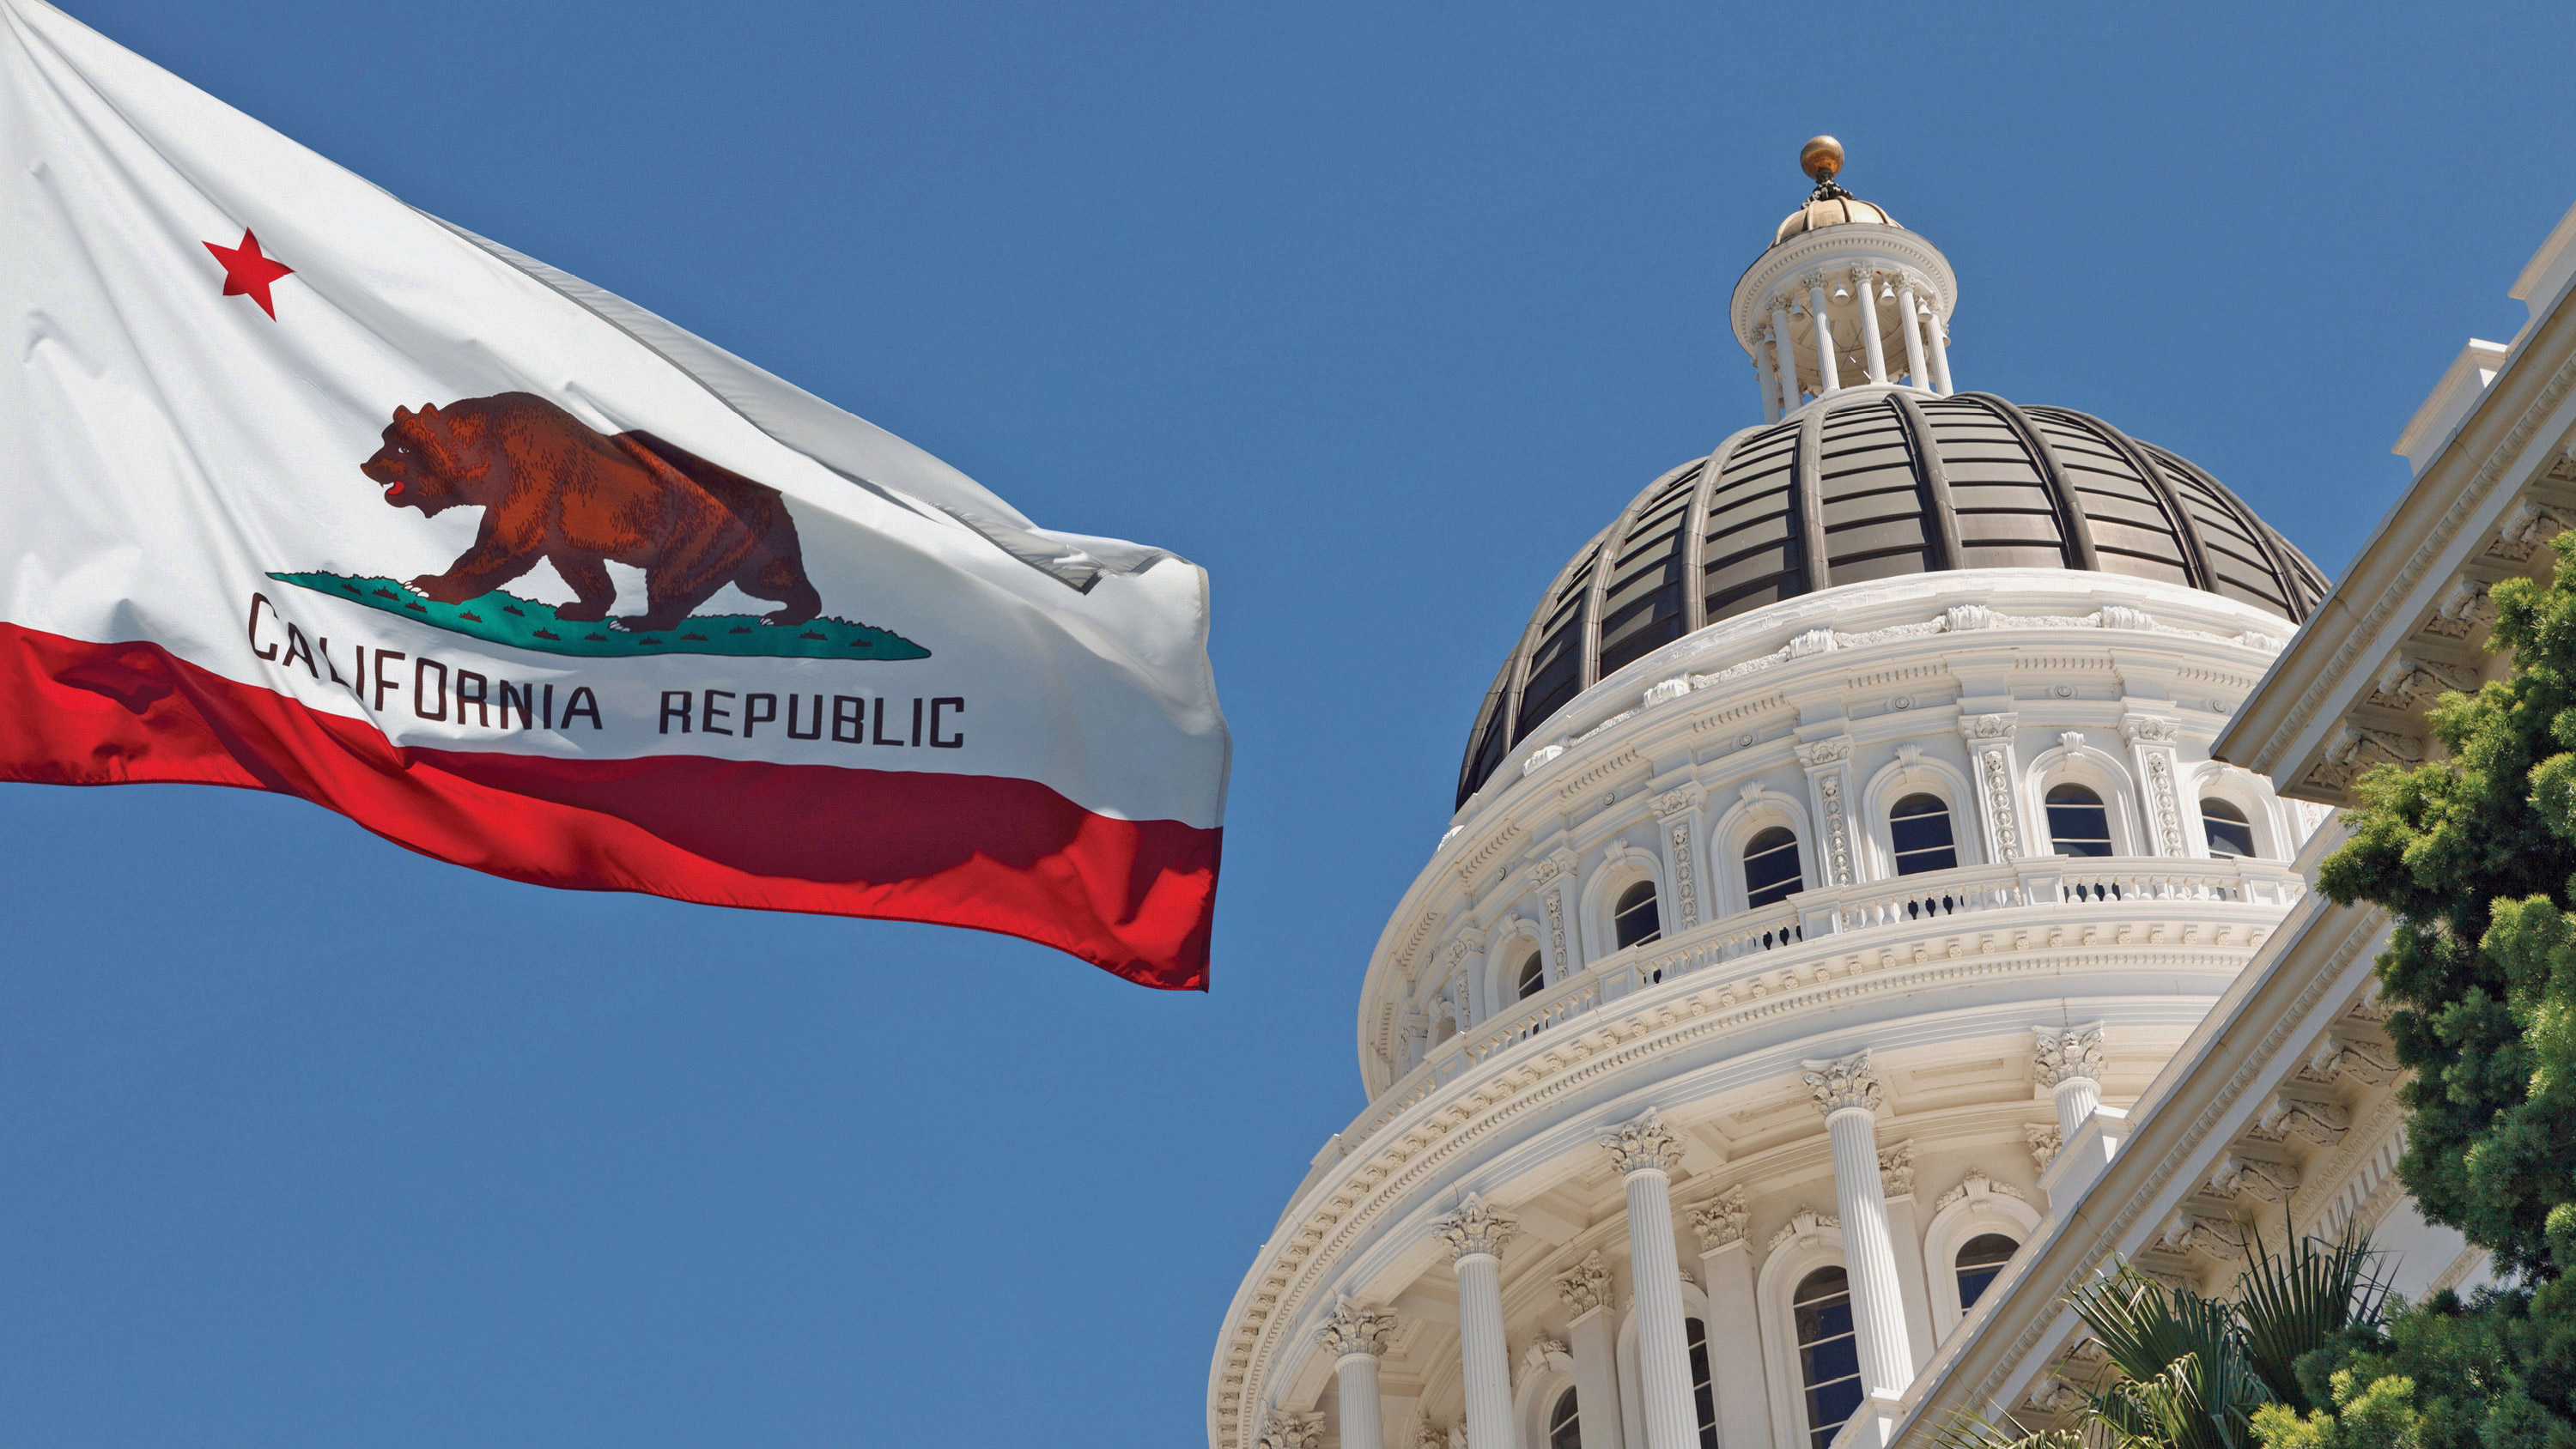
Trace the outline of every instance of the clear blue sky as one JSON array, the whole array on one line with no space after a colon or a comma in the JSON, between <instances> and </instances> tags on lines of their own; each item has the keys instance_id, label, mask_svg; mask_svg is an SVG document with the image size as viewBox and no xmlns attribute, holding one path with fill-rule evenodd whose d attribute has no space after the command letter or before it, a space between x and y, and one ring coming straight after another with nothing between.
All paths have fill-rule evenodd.
<instances>
[{"instance_id":1,"label":"clear blue sky","mask_svg":"<svg viewBox=\"0 0 2576 1449\"><path fill-rule=\"evenodd\" d=\"M617 291L946 456L1047 524L1168 545L1213 571L1218 677L1238 741L1212 995L1156 995L1032 946L966 933L545 892L421 860L304 804L212 789L0 787L0 1443L39 1445L1196 1445L1217 1318L1314 1150L1358 1110L1354 993L1385 914L1444 829L1469 716L1547 577L1645 481L1759 416L1748 367L1720 316L1728 288L1802 194L1797 143L1829 129L1850 145L1849 184L1946 248L1963 282L1952 363L1961 385L2093 411L2207 466L2334 571L2404 480L2388 444L2465 336L2509 337L2521 314L2502 292L2576 191L2563 84L2576 18L2565 6L2424 8L1863 6L901 5L74 0L107 33L415 203Z\"/></svg>"}]
</instances>

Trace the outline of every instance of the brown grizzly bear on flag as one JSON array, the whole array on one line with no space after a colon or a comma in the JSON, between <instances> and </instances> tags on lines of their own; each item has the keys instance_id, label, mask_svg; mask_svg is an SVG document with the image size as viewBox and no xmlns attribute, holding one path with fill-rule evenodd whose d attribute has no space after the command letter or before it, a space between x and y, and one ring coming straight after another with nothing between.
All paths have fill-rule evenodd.
<instances>
[{"instance_id":1,"label":"brown grizzly bear on flag","mask_svg":"<svg viewBox=\"0 0 2576 1449\"><path fill-rule=\"evenodd\" d=\"M820 597L805 573L794 523L780 493L640 430L604 436L547 399L513 391L413 411L397 406L379 450L360 467L394 507L414 507L430 517L454 505L485 509L477 540L442 573L415 577L408 586L434 602L462 603L515 580L546 560L579 597L555 612L563 621L592 622L606 618L616 592L604 564L613 561L646 571L647 610L622 626L643 632L669 631L727 583L782 606L763 618L772 625L803 624L821 611Z\"/></svg>"}]
</instances>

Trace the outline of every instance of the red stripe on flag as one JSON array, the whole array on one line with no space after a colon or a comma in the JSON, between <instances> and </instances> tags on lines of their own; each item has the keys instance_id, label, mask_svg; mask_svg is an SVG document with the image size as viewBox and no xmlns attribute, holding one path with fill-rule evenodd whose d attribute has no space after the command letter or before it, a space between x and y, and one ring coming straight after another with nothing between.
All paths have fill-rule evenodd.
<instances>
[{"instance_id":1,"label":"red stripe on flag","mask_svg":"<svg viewBox=\"0 0 2576 1449\"><path fill-rule=\"evenodd\" d=\"M678 756L592 761L492 752L393 747L373 727L204 671L149 643L96 644L0 623L0 779L61 784L204 783L303 797L416 852L500 876L558 888L637 891L701 903L975 927L1054 946L1143 985L1204 991L1221 832L1167 820L1123 821L1088 812L1043 784L1010 778L852 769Z\"/></svg>"}]
</instances>

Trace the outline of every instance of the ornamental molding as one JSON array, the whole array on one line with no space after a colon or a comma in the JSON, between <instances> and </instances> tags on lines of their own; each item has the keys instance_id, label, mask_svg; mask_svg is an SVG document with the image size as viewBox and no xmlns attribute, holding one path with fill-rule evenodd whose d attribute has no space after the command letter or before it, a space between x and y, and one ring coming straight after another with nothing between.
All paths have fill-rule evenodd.
<instances>
[{"instance_id":1,"label":"ornamental molding","mask_svg":"<svg viewBox=\"0 0 2576 1449\"><path fill-rule=\"evenodd\" d=\"M1971 1166L1960 1182L1935 1201L1934 1210L1936 1215L1961 1202L1981 1203L1991 1198L2008 1198L2018 1201L2024 1199L2024 1193L2009 1184L1994 1180L1980 1168Z\"/></svg>"},{"instance_id":2,"label":"ornamental molding","mask_svg":"<svg viewBox=\"0 0 2576 1449\"><path fill-rule=\"evenodd\" d=\"M1434 1222L1430 1231L1450 1248L1454 1260L1480 1254L1499 1257L1502 1246L1521 1229L1517 1218L1498 1208L1485 1203L1475 1193L1468 1193L1457 1211Z\"/></svg>"},{"instance_id":3,"label":"ornamental molding","mask_svg":"<svg viewBox=\"0 0 2576 1449\"><path fill-rule=\"evenodd\" d=\"M1912 1195L1915 1184L1915 1142L1909 1139L1880 1150L1877 1155L1883 1195L1890 1198Z\"/></svg>"},{"instance_id":4,"label":"ornamental molding","mask_svg":"<svg viewBox=\"0 0 2576 1449\"><path fill-rule=\"evenodd\" d=\"M2122 717L2119 728L2123 739L2132 744L2145 743L2171 744L2178 738L2179 722L2173 719L2159 716L2135 714L2127 714Z\"/></svg>"},{"instance_id":5,"label":"ornamental molding","mask_svg":"<svg viewBox=\"0 0 2576 1449\"><path fill-rule=\"evenodd\" d=\"M2226 1198L2250 1198L2265 1204L2277 1204L2287 1201L2300 1185L2301 1175L2295 1165L2231 1152L2220 1157L2206 1182L2212 1192Z\"/></svg>"},{"instance_id":6,"label":"ornamental molding","mask_svg":"<svg viewBox=\"0 0 2576 1449\"><path fill-rule=\"evenodd\" d=\"M1515 1384L1516 1388L1570 1361L1570 1351L1564 1342L1543 1336L1531 1341L1525 1349L1519 1364L1520 1372Z\"/></svg>"},{"instance_id":7,"label":"ornamental molding","mask_svg":"<svg viewBox=\"0 0 2576 1449\"><path fill-rule=\"evenodd\" d=\"M2295 1135L2319 1146L2333 1147L2351 1127L2350 1113L2340 1105L2277 1092L2266 1106L2249 1134L2261 1139L2278 1142Z\"/></svg>"},{"instance_id":8,"label":"ornamental molding","mask_svg":"<svg viewBox=\"0 0 2576 1449\"><path fill-rule=\"evenodd\" d=\"M2497 616L2497 608L2491 597L2489 583L2470 577L2456 579L2420 632L2444 638L2463 640L2493 624Z\"/></svg>"},{"instance_id":9,"label":"ornamental molding","mask_svg":"<svg viewBox=\"0 0 2576 1449\"><path fill-rule=\"evenodd\" d=\"M1821 628L1802 631L1776 650L1709 672L1687 675L1692 690L1714 687L1800 658L1905 639L1915 639L1950 631L2034 629L2097 629L2147 633L2249 647L2246 631L2223 633L2164 624L2143 611L2121 605L2106 605L2087 615L2009 615L1985 605L1953 605L1932 619L1853 633Z\"/></svg>"},{"instance_id":10,"label":"ornamental molding","mask_svg":"<svg viewBox=\"0 0 2576 1449\"><path fill-rule=\"evenodd\" d=\"M1338 1297L1333 1315L1317 1333L1317 1345L1336 1360L1356 1354L1374 1357L1384 1356L1397 1321L1392 1313L1342 1295Z\"/></svg>"},{"instance_id":11,"label":"ornamental molding","mask_svg":"<svg viewBox=\"0 0 2576 1449\"><path fill-rule=\"evenodd\" d=\"M1273 1408L1267 1411L1260 1433L1254 1442L1254 1449L1323 1449L1323 1415L1319 1413L1301 1413Z\"/></svg>"},{"instance_id":12,"label":"ornamental molding","mask_svg":"<svg viewBox=\"0 0 2576 1449\"><path fill-rule=\"evenodd\" d=\"M1962 737L1972 743L1991 741L2010 741L2018 724L2018 714L2008 712L1970 715L1962 715L1956 724Z\"/></svg>"},{"instance_id":13,"label":"ornamental molding","mask_svg":"<svg viewBox=\"0 0 2576 1449\"><path fill-rule=\"evenodd\" d=\"M1799 744L1794 749L1800 764L1811 769L1848 762L1854 747L1853 741L1848 735L1837 735Z\"/></svg>"},{"instance_id":14,"label":"ornamental molding","mask_svg":"<svg viewBox=\"0 0 2576 1449\"><path fill-rule=\"evenodd\" d=\"M1795 1239L1801 1247L1812 1248L1819 1245L1826 1230L1839 1230L1839 1217L1817 1212L1813 1207L1802 1204L1793 1213L1789 1221L1776 1230L1766 1242L1766 1252L1775 1251Z\"/></svg>"},{"instance_id":15,"label":"ornamental molding","mask_svg":"<svg viewBox=\"0 0 2576 1449\"><path fill-rule=\"evenodd\" d=\"M2106 1024L2100 1022L2069 1028L2033 1026L2033 1069L2035 1081L2043 1089L2052 1090L2063 1083L2080 1080L2100 1081L2107 1071Z\"/></svg>"},{"instance_id":16,"label":"ornamental molding","mask_svg":"<svg viewBox=\"0 0 2576 1449\"><path fill-rule=\"evenodd\" d=\"M2221 1260L2237 1260L2245 1257L2247 1246L2245 1231L2241 1225L2230 1220L2183 1212L2172 1217L2155 1241L2170 1252L2196 1251Z\"/></svg>"},{"instance_id":17,"label":"ornamental molding","mask_svg":"<svg viewBox=\"0 0 2576 1449\"><path fill-rule=\"evenodd\" d=\"M1686 930L1699 924L1696 896L1696 873L1694 860L1691 821L1687 817L1671 820L1669 831L1674 869L1679 923Z\"/></svg>"},{"instance_id":18,"label":"ornamental molding","mask_svg":"<svg viewBox=\"0 0 2576 1449\"><path fill-rule=\"evenodd\" d=\"M2062 1128L2055 1124L2024 1124L2025 1140L2036 1167L2044 1171L2062 1147Z\"/></svg>"},{"instance_id":19,"label":"ornamental molding","mask_svg":"<svg viewBox=\"0 0 2576 1449\"><path fill-rule=\"evenodd\" d=\"M1870 1050L1864 1049L1846 1058L1804 1061L1801 1077L1817 1110L1829 1116L1844 1110L1876 1111L1883 1102L1883 1086L1872 1068Z\"/></svg>"},{"instance_id":20,"label":"ornamental molding","mask_svg":"<svg viewBox=\"0 0 2576 1449\"><path fill-rule=\"evenodd\" d=\"M1739 1184L1707 1203L1689 1210L1689 1223L1700 1243L1703 1255L1719 1248L1744 1241L1749 1227L1749 1213L1744 1185Z\"/></svg>"},{"instance_id":21,"label":"ornamental molding","mask_svg":"<svg viewBox=\"0 0 2576 1449\"><path fill-rule=\"evenodd\" d=\"M2400 1069L2391 1049L2378 1043L2348 1035L2329 1033L2311 1052L2301 1070L2301 1075L2315 1081L2330 1083L2346 1077L2365 1085L2378 1086L2397 1075Z\"/></svg>"},{"instance_id":22,"label":"ornamental molding","mask_svg":"<svg viewBox=\"0 0 2576 1449\"><path fill-rule=\"evenodd\" d=\"M1654 797L1650 805L1653 814L1660 819L1666 819L1701 806L1708 797L1708 787L1696 781L1688 781Z\"/></svg>"},{"instance_id":23,"label":"ornamental molding","mask_svg":"<svg viewBox=\"0 0 2576 1449\"><path fill-rule=\"evenodd\" d=\"M2422 536L2421 541L2391 581L2379 592L2272 734L2253 752L2252 767L2262 774L2275 771L2284 753L2309 726L2363 660L2383 652L2383 636L2398 606L2410 596L2514 467L2523 460L2530 443L2576 385L2576 355L2571 355L2545 382L2497 446Z\"/></svg>"},{"instance_id":24,"label":"ornamental molding","mask_svg":"<svg viewBox=\"0 0 2576 1449\"><path fill-rule=\"evenodd\" d=\"M1556 1279L1558 1293L1570 1314L1577 1318L1598 1309L1614 1307L1612 1277L1602 1253L1595 1248L1574 1268Z\"/></svg>"},{"instance_id":25,"label":"ornamental molding","mask_svg":"<svg viewBox=\"0 0 2576 1449\"><path fill-rule=\"evenodd\" d=\"M2179 809L2172 765L2165 750L2147 750L2145 754L2148 793L2157 821L2161 853L2170 857L2180 857L2186 854L2179 818Z\"/></svg>"},{"instance_id":26,"label":"ornamental molding","mask_svg":"<svg viewBox=\"0 0 2576 1449\"><path fill-rule=\"evenodd\" d=\"M1848 886L1853 879L1849 833L1844 810L1843 772L1835 767L1817 778L1817 791L1823 806L1824 828L1832 886Z\"/></svg>"},{"instance_id":27,"label":"ornamental molding","mask_svg":"<svg viewBox=\"0 0 2576 1449\"><path fill-rule=\"evenodd\" d=\"M1650 1109L1640 1117L1602 1134L1596 1139L1609 1155L1622 1178L1647 1171L1668 1173L1679 1166L1683 1153L1683 1140L1664 1126L1657 1111Z\"/></svg>"}]
</instances>

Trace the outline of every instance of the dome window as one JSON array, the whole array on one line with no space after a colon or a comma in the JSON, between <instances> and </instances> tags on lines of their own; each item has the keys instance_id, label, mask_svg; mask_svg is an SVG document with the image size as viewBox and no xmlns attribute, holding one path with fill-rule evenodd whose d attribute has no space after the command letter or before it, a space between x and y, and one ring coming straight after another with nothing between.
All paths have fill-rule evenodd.
<instances>
[{"instance_id":1,"label":"dome window","mask_svg":"<svg viewBox=\"0 0 2576 1449\"><path fill-rule=\"evenodd\" d=\"M1524 1000L1538 994L1546 985L1543 957L1534 950L1522 963L1517 974L1516 989L1516 999Z\"/></svg>"},{"instance_id":2,"label":"dome window","mask_svg":"<svg viewBox=\"0 0 2576 1449\"><path fill-rule=\"evenodd\" d=\"M2207 844L2212 855L2220 857L2253 857L2257 855L2251 824L2243 810L2230 801L2216 797L2205 797L2200 802Z\"/></svg>"},{"instance_id":3,"label":"dome window","mask_svg":"<svg viewBox=\"0 0 2576 1449\"><path fill-rule=\"evenodd\" d=\"M1997 1233L1984 1233L1973 1238L1960 1249L1955 1260L1960 1308L1963 1312L1973 1307L1985 1290L1999 1275L2019 1246L2013 1239Z\"/></svg>"},{"instance_id":4,"label":"dome window","mask_svg":"<svg viewBox=\"0 0 2576 1449\"><path fill-rule=\"evenodd\" d=\"M1785 899L1803 889L1803 874L1795 835L1788 828L1773 826L1755 835L1745 848L1743 859L1748 908L1760 908Z\"/></svg>"},{"instance_id":5,"label":"dome window","mask_svg":"<svg viewBox=\"0 0 2576 1449\"><path fill-rule=\"evenodd\" d=\"M1687 1342L1700 1449L1721 1449L1718 1433L1712 1368L1705 1324L1699 1317L1686 1319Z\"/></svg>"},{"instance_id":6,"label":"dome window","mask_svg":"<svg viewBox=\"0 0 2576 1449\"><path fill-rule=\"evenodd\" d=\"M1863 1403L1848 1277L1842 1267L1825 1267L1812 1272L1800 1283L1793 1297L1793 1315L1804 1396L1810 1449L1825 1449Z\"/></svg>"},{"instance_id":7,"label":"dome window","mask_svg":"<svg viewBox=\"0 0 2576 1449\"><path fill-rule=\"evenodd\" d=\"M1614 912L1614 937L1617 950L1650 943L1661 937L1659 909L1653 882L1641 881L1630 886L1619 896Z\"/></svg>"},{"instance_id":8,"label":"dome window","mask_svg":"<svg viewBox=\"0 0 2576 1449\"><path fill-rule=\"evenodd\" d=\"M1559 1396L1550 1412L1547 1442L1548 1449L1583 1449L1579 1415L1578 1394L1576 1389L1568 1388Z\"/></svg>"},{"instance_id":9,"label":"dome window","mask_svg":"<svg viewBox=\"0 0 2576 1449\"><path fill-rule=\"evenodd\" d=\"M2110 836L2108 814L2100 796L2089 787L2068 782L2048 789L2045 799L2046 815L2055 853L2064 856L2109 856L2115 853Z\"/></svg>"},{"instance_id":10,"label":"dome window","mask_svg":"<svg viewBox=\"0 0 2576 1449\"><path fill-rule=\"evenodd\" d=\"M1931 794L1916 793L1899 800L1890 810L1890 830L1897 872L1899 876L1957 867L1958 861L1951 813L1947 801Z\"/></svg>"}]
</instances>

